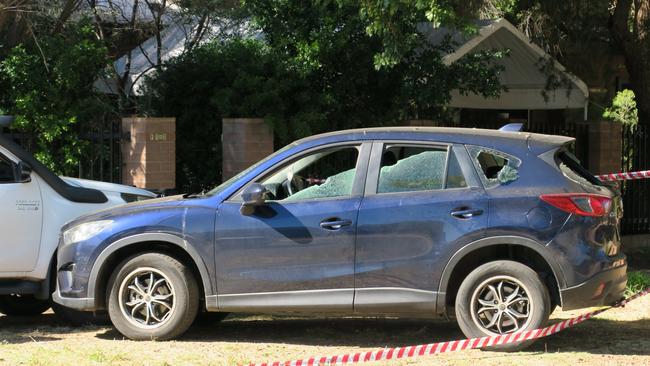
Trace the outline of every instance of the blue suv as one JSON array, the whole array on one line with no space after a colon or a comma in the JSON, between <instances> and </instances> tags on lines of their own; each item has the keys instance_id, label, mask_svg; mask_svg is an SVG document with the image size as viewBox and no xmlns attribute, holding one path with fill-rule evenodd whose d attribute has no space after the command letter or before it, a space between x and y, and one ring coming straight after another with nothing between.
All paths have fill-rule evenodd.
<instances>
[{"instance_id":1,"label":"blue suv","mask_svg":"<svg viewBox=\"0 0 650 366\"><path fill-rule=\"evenodd\" d=\"M171 340L186 331L199 312L286 312L455 317L467 337L504 334L543 327L556 305L566 310L613 303L623 296L626 283L627 258L620 252L619 221L623 212L617 188L603 184L583 168L569 150L573 138L518 132L473 129L396 127L341 131L309 137L291 144L205 194L177 196L126 205L80 218L64 226L59 244L55 301L78 310L107 310L113 324L126 338ZM501 348L513 351L529 344L525 343Z\"/></svg>"}]
</instances>

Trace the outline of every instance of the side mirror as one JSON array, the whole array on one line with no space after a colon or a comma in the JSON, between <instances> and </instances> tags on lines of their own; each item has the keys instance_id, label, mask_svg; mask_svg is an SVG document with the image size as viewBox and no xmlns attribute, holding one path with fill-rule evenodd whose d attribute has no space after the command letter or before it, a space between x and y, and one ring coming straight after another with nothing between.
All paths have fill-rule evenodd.
<instances>
[{"instance_id":1,"label":"side mirror","mask_svg":"<svg viewBox=\"0 0 650 366\"><path fill-rule=\"evenodd\" d=\"M16 173L17 183L26 183L31 182L31 175L32 171L31 167L26 164L22 162L19 162L16 167Z\"/></svg>"},{"instance_id":2,"label":"side mirror","mask_svg":"<svg viewBox=\"0 0 650 366\"><path fill-rule=\"evenodd\" d=\"M265 195L267 191L265 187L261 184L257 183L253 183L244 190L241 195L243 200L242 206L240 212L245 215L249 215L253 213L255 209L255 207L264 205L265 201Z\"/></svg>"}]
</instances>

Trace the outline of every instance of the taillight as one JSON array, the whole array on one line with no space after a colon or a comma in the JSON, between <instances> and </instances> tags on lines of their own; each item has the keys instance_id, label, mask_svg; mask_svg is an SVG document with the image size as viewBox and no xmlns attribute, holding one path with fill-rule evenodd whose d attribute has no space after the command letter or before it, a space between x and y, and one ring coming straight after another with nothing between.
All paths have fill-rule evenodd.
<instances>
[{"instance_id":1,"label":"taillight","mask_svg":"<svg viewBox=\"0 0 650 366\"><path fill-rule=\"evenodd\" d=\"M568 193L566 194L549 194L541 195L540 199L566 212L578 215L596 217L603 216L609 213L612 201L609 197L591 194L573 193Z\"/></svg>"}]
</instances>

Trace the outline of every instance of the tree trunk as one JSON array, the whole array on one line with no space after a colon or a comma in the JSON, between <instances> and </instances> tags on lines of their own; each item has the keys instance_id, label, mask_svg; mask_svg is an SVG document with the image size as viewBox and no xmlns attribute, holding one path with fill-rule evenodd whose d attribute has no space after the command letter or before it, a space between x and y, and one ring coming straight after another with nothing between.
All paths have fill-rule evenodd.
<instances>
[{"instance_id":1,"label":"tree trunk","mask_svg":"<svg viewBox=\"0 0 650 366\"><path fill-rule=\"evenodd\" d=\"M650 125L650 0L614 0L614 10L611 17L610 28L613 39L621 50L625 58L626 67L629 74L639 113L639 123L643 125Z\"/></svg>"}]
</instances>

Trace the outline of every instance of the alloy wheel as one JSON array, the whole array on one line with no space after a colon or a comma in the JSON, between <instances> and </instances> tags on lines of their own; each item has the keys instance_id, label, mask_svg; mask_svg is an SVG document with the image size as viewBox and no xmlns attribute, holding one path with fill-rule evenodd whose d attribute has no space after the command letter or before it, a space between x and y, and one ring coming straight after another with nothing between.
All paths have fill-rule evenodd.
<instances>
[{"instance_id":1,"label":"alloy wheel","mask_svg":"<svg viewBox=\"0 0 650 366\"><path fill-rule=\"evenodd\" d=\"M471 299L471 312L474 323L485 333L489 335L495 335L513 333L526 328L530 320L534 305L528 294L529 292L521 282L514 278L509 276L497 276L488 279L480 284L473 293Z\"/></svg>"},{"instance_id":2,"label":"alloy wheel","mask_svg":"<svg viewBox=\"0 0 650 366\"><path fill-rule=\"evenodd\" d=\"M140 328L147 329L157 328L163 325L170 318L174 311L175 299L175 294L173 286L170 280L161 272L153 268L138 268L125 277L121 284L118 299L120 308L123 315L129 322Z\"/></svg>"}]
</instances>

